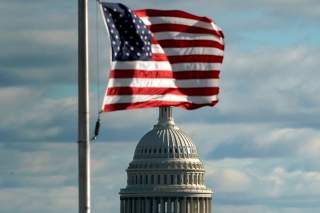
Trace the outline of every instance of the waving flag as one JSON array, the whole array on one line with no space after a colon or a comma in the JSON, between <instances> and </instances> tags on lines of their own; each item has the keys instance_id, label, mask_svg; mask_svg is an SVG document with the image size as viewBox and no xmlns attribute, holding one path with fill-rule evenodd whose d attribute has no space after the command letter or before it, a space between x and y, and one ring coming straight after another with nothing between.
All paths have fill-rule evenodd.
<instances>
[{"instance_id":1,"label":"waving flag","mask_svg":"<svg viewBox=\"0 0 320 213\"><path fill-rule=\"evenodd\" d=\"M108 84L102 109L106 111L165 106L175 106L190 109L195 109L204 106L214 106L218 101L219 90L218 83L220 69L223 59L224 42L222 32L209 18L196 16L182 11L154 10L140 10L132 11L122 4L110 3L102 3L105 20L111 40L112 52L112 61Z\"/></svg>"}]
</instances>

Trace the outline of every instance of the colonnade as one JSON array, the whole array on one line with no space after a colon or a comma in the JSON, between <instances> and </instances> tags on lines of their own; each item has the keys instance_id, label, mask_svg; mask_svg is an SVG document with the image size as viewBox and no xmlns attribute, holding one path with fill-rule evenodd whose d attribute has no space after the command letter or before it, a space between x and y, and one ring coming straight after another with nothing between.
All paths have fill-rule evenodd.
<instances>
[{"instance_id":1,"label":"colonnade","mask_svg":"<svg viewBox=\"0 0 320 213\"><path fill-rule=\"evenodd\" d=\"M132 197L128 198L121 198L120 211L122 213L211 213L211 198L193 197L177 197L179 198L171 197Z\"/></svg>"}]
</instances>

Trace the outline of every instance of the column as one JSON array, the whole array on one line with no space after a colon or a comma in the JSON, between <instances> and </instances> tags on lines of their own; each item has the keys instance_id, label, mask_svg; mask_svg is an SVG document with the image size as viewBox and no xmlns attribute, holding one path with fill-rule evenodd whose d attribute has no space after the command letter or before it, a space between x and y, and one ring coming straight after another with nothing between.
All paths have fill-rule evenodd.
<instances>
[{"instance_id":1,"label":"column","mask_svg":"<svg viewBox=\"0 0 320 213\"><path fill-rule=\"evenodd\" d=\"M206 198L203 198L202 201L203 205L202 203L203 207L203 213L207 213L206 202Z\"/></svg>"},{"instance_id":2,"label":"column","mask_svg":"<svg viewBox=\"0 0 320 213\"><path fill-rule=\"evenodd\" d=\"M207 199L209 200L209 213L211 213L212 209L211 210L212 200L211 198Z\"/></svg>"},{"instance_id":3,"label":"column","mask_svg":"<svg viewBox=\"0 0 320 213\"><path fill-rule=\"evenodd\" d=\"M172 207L171 202L171 198L167 198L167 213L172 213Z\"/></svg>"},{"instance_id":4,"label":"column","mask_svg":"<svg viewBox=\"0 0 320 213\"><path fill-rule=\"evenodd\" d=\"M205 213L204 206L204 198L200 198L200 213Z\"/></svg>"},{"instance_id":5,"label":"column","mask_svg":"<svg viewBox=\"0 0 320 213\"><path fill-rule=\"evenodd\" d=\"M136 213L137 212L136 209L136 198L132 198L132 199L131 203L132 202L131 207L132 211L131 209L131 213Z\"/></svg>"},{"instance_id":6,"label":"column","mask_svg":"<svg viewBox=\"0 0 320 213\"><path fill-rule=\"evenodd\" d=\"M152 201L152 213L158 213L158 206L156 198L153 198Z\"/></svg>"},{"instance_id":7,"label":"column","mask_svg":"<svg viewBox=\"0 0 320 213\"><path fill-rule=\"evenodd\" d=\"M128 213L132 213L132 199L130 198L128 198Z\"/></svg>"},{"instance_id":8,"label":"column","mask_svg":"<svg viewBox=\"0 0 320 213\"><path fill-rule=\"evenodd\" d=\"M145 198L140 198L140 203L141 209L140 213L146 213L145 208Z\"/></svg>"},{"instance_id":9,"label":"column","mask_svg":"<svg viewBox=\"0 0 320 213\"><path fill-rule=\"evenodd\" d=\"M145 213L151 213L150 208L150 199L149 198L145 198Z\"/></svg>"},{"instance_id":10,"label":"column","mask_svg":"<svg viewBox=\"0 0 320 213\"><path fill-rule=\"evenodd\" d=\"M184 196L181 201L181 205L179 206L181 206L180 213L187 213L186 204L186 199Z\"/></svg>"},{"instance_id":11,"label":"column","mask_svg":"<svg viewBox=\"0 0 320 213\"><path fill-rule=\"evenodd\" d=\"M124 212L127 213L128 213L127 206L127 199L125 198L123 199L124 203Z\"/></svg>"},{"instance_id":12,"label":"column","mask_svg":"<svg viewBox=\"0 0 320 213\"><path fill-rule=\"evenodd\" d=\"M133 213L141 213L141 209L140 200L142 198L137 198L136 205L136 207L137 211Z\"/></svg>"},{"instance_id":13,"label":"column","mask_svg":"<svg viewBox=\"0 0 320 213\"><path fill-rule=\"evenodd\" d=\"M173 213L178 213L178 198L174 198L173 202L174 200L174 206Z\"/></svg>"},{"instance_id":14,"label":"column","mask_svg":"<svg viewBox=\"0 0 320 213\"><path fill-rule=\"evenodd\" d=\"M164 198L160 198L160 213L165 213L165 207L164 202Z\"/></svg>"},{"instance_id":15,"label":"column","mask_svg":"<svg viewBox=\"0 0 320 213\"><path fill-rule=\"evenodd\" d=\"M190 199L190 213L195 213L194 210L194 200L192 196Z\"/></svg>"},{"instance_id":16,"label":"column","mask_svg":"<svg viewBox=\"0 0 320 213\"><path fill-rule=\"evenodd\" d=\"M206 205L206 213L210 213L209 210L209 199L207 198L205 199Z\"/></svg>"},{"instance_id":17,"label":"column","mask_svg":"<svg viewBox=\"0 0 320 213\"><path fill-rule=\"evenodd\" d=\"M195 199L195 212L198 213L199 213L199 199L197 196Z\"/></svg>"},{"instance_id":18,"label":"column","mask_svg":"<svg viewBox=\"0 0 320 213\"><path fill-rule=\"evenodd\" d=\"M120 200L120 213L124 213L124 202L122 198Z\"/></svg>"}]
</instances>

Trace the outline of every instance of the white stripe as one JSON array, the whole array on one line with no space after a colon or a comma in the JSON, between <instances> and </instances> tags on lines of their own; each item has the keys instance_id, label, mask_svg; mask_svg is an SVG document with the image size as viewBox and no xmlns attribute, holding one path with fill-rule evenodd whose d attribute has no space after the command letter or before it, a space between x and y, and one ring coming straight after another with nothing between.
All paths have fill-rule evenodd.
<instances>
[{"instance_id":1,"label":"white stripe","mask_svg":"<svg viewBox=\"0 0 320 213\"><path fill-rule=\"evenodd\" d=\"M158 44L152 44L151 49L152 47L152 53L164 53L164 51L162 47Z\"/></svg>"},{"instance_id":2,"label":"white stripe","mask_svg":"<svg viewBox=\"0 0 320 213\"><path fill-rule=\"evenodd\" d=\"M117 61L119 62L112 62L111 66L113 71L114 69L121 70L136 70L157 71L174 71L174 72L191 70L198 71L219 70L221 69L221 63L179 63L170 65L168 62L162 62L164 61L159 62L151 61L127 61L121 62Z\"/></svg>"},{"instance_id":3,"label":"white stripe","mask_svg":"<svg viewBox=\"0 0 320 213\"><path fill-rule=\"evenodd\" d=\"M157 70L164 70L168 71L172 70L170 63L166 61L115 61L117 62L112 62L111 67L112 70L116 69L133 70L150 70L148 71Z\"/></svg>"},{"instance_id":4,"label":"white stripe","mask_svg":"<svg viewBox=\"0 0 320 213\"><path fill-rule=\"evenodd\" d=\"M220 70L221 66L221 63L178 63L176 64L172 64L172 70L175 71L185 71L190 70L201 71L216 70Z\"/></svg>"},{"instance_id":5,"label":"white stripe","mask_svg":"<svg viewBox=\"0 0 320 213\"><path fill-rule=\"evenodd\" d=\"M198 80L193 79L187 80L164 79L155 78L157 79L145 78L121 78L113 79L115 78L110 78L108 82L108 88L117 87L131 87L146 88L150 87L163 88L193 88L214 87L218 87L218 85L219 79L196 79Z\"/></svg>"},{"instance_id":6,"label":"white stripe","mask_svg":"<svg viewBox=\"0 0 320 213\"><path fill-rule=\"evenodd\" d=\"M219 38L213 35L209 34L195 34L191 33L175 32L156 32L158 33L153 33L155 37L156 37L158 41L163 40L169 39L178 40L212 40L224 45L223 38Z\"/></svg>"},{"instance_id":7,"label":"white stripe","mask_svg":"<svg viewBox=\"0 0 320 213\"><path fill-rule=\"evenodd\" d=\"M223 56L224 51L217 48L195 47L197 48L192 47L194 48L164 48L166 55L170 56L177 55L181 56L182 55L212 55Z\"/></svg>"},{"instance_id":8,"label":"white stripe","mask_svg":"<svg viewBox=\"0 0 320 213\"><path fill-rule=\"evenodd\" d=\"M194 27L198 27L206 29L215 30L212 23L205 22L197 20L185 18L177 17L140 17L144 23L146 25L165 24L178 24L190 26Z\"/></svg>"},{"instance_id":9,"label":"white stripe","mask_svg":"<svg viewBox=\"0 0 320 213\"><path fill-rule=\"evenodd\" d=\"M163 101L182 102L188 102L197 104L201 104L212 103L210 102L219 100L217 95L209 96L189 96L173 95L169 94L167 95L133 95L113 96L105 96L104 103L104 105L108 104L127 103L133 103L149 101Z\"/></svg>"}]
</instances>

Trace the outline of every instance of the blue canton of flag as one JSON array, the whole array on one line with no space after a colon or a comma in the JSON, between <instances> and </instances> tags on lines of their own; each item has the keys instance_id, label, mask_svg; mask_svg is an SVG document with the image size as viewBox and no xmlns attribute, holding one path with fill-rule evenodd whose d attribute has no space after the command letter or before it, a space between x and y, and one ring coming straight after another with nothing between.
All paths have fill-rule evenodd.
<instances>
[{"instance_id":1,"label":"blue canton of flag","mask_svg":"<svg viewBox=\"0 0 320 213\"><path fill-rule=\"evenodd\" d=\"M140 18L135 15L130 9L125 6L121 4L115 3L102 3L102 6L106 22L109 32L111 40L112 52L112 61L131 61L140 60L147 61L151 60L152 56L151 45L152 36L150 32Z\"/></svg>"}]
</instances>

